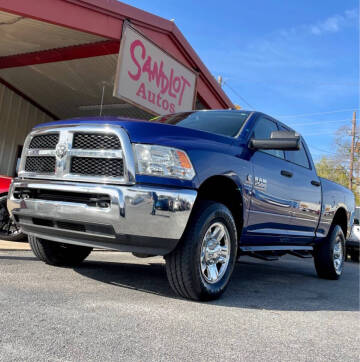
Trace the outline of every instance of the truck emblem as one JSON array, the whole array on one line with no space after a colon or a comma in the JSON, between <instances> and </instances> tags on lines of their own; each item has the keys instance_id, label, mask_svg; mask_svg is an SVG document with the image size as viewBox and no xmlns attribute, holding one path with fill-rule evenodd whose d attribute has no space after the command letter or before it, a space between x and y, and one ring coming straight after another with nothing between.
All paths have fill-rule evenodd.
<instances>
[{"instance_id":1,"label":"truck emblem","mask_svg":"<svg viewBox=\"0 0 360 362\"><path fill-rule=\"evenodd\" d=\"M257 188L265 190L267 189L267 180L261 177L259 177L255 176L254 185L255 188Z\"/></svg>"},{"instance_id":2,"label":"truck emblem","mask_svg":"<svg viewBox=\"0 0 360 362\"><path fill-rule=\"evenodd\" d=\"M67 144L65 143L61 143L57 144L55 152L56 156L58 159L62 159L66 154L68 150Z\"/></svg>"}]
</instances>

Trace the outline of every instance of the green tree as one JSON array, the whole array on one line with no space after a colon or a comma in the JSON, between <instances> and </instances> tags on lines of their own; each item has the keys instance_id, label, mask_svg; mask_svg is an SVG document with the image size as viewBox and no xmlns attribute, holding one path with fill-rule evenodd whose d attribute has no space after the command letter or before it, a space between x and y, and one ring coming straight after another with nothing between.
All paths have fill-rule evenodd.
<instances>
[{"instance_id":1,"label":"green tree","mask_svg":"<svg viewBox=\"0 0 360 362\"><path fill-rule=\"evenodd\" d=\"M342 162L340 162L335 158L330 158L323 156L320 161L315 164L318 176L325 178L338 183L348 188L349 178L349 171L347 165ZM355 184L353 189L355 196L357 205L360 205L360 195L357 189Z\"/></svg>"}]
</instances>

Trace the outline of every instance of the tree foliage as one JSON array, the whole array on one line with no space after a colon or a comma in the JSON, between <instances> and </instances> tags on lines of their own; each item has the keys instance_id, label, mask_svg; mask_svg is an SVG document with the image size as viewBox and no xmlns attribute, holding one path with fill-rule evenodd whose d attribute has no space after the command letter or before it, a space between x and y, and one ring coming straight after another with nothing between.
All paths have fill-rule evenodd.
<instances>
[{"instance_id":1,"label":"tree foliage","mask_svg":"<svg viewBox=\"0 0 360 362\"><path fill-rule=\"evenodd\" d=\"M316 165L316 169L319 177L323 177L338 183L348 188L349 173L346 168L342 165L338 163L334 162L335 161L324 156Z\"/></svg>"},{"instance_id":2,"label":"tree foliage","mask_svg":"<svg viewBox=\"0 0 360 362\"><path fill-rule=\"evenodd\" d=\"M350 127L346 126L338 129L335 138L335 153L330 157L323 156L320 161L315 164L318 175L338 183L346 187L349 186L350 162L351 136L351 131ZM360 133L358 128L355 135L355 147L353 170L353 185L352 189L355 195L357 205L360 206L360 168L359 147L356 147L359 143L359 137Z\"/></svg>"}]
</instances>

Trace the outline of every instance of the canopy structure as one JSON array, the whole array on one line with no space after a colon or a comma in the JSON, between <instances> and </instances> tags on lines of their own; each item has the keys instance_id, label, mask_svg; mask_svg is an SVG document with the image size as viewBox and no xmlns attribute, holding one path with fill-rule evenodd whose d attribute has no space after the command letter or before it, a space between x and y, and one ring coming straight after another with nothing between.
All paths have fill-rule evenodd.
<instances>
[{"instance_id":1,"label":"canopy structure","mask_svg":"<svg viewBox=\"0 0 360 362\"><path fill-rule=\"evenodd\" d=\"M137 118L149 119L152 115L143 110L112 95L123 25L126 20L159 47L198 74L196 86L196 108L217 109L234 107L232 103L177 27L174 22L167 20L115 0L38 0L34 1L22 0L0 0L0 174L14 175L18 156L25 136L34 125L54 119L61 119L70 117L99 115L101 110L102 115L114 115Z\"/></svg>"}]
</instances>

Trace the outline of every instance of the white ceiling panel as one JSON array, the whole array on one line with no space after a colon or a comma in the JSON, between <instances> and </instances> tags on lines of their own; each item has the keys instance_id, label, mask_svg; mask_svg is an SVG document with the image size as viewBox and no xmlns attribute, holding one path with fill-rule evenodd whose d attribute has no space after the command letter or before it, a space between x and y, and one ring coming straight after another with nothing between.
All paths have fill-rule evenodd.
<instances>
[{"instance_id":1,"label":"white ceiling panel","mask_svg":"<svg viewBox=\"0 0 360 362\"><path fill-rule=\"evenodd\" d=\"M2 78L41 105L60 118L66 118L84 116L99 115L103 86L104 88L104 95L102 115L116 115L137 118L148 119L152 117L149 113L143 111L135 107L131 106L112 96L114 78L116 70L117 55L102 56L61 62L50 63L23 67L11 68L0 70L0 77Z\"/></svg>"},{"instance_id":2,"label":"white ceiling panel","mask_svg":"<svg viewBox=\"0 0 360 362\"><path fill-rule=\"evenodd\" d=\"M96 42L106 40L105 38L59 26L4 12L0 12L0 57L11 55L33 52L69 46Z\"/></svg>"}]
</instances>

